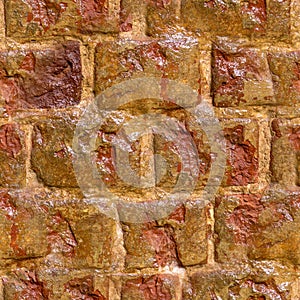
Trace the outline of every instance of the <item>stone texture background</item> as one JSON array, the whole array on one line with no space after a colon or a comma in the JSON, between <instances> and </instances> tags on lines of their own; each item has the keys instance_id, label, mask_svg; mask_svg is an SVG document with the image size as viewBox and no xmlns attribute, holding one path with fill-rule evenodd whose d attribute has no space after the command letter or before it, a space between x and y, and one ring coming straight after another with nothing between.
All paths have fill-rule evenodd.
<instances>
[{"instance_id":1,"label":"stone texture background","mask_svg":"<svg viewBox=\"0 0 300 300\"><path fill-rule=\"evenodd\" d=\"M217 300L221 299L254 300L300 300L300 36L300 0L292 0L12 0L0 0L0 300L26 299L171 300ZM167 161L167 172L155 188L141 191L127 186L118 177L114 168L114 154L110 143L123 122L138 114L157 112L178 119L192 135L201 160L199 181L192 197L164 219L137 224L120 222L110 219L83 196L78 186L72 164L72 140L75 126L86 106L104 89L128 79L149 76L173 79L188 85L199 92L200 98L213 108L222 125L226 142L227 165L224 179L216 197L205 208L196 205L210 169L213 157L204 133L184 110L171 103L160 104L153 99L145 99L120 108L100 130L95 162L108 188L132 201L158 198L175 184L180 168L180 161L175 146L158 135L146 136L130 146L130 164L138 174L150 174L155 182L158 175L149 157L154 153L161 153Z\"/></svg>"}]
</instances>

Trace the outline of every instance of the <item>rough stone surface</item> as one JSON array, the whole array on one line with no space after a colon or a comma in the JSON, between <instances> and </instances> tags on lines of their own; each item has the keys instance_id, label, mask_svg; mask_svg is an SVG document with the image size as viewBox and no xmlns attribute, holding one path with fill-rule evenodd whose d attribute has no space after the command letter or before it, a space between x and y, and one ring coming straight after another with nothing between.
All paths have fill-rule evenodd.
<instances>
[{"instance_id":1,"label":"rough stone surface","mask_svg":"<svg viewBox=\"0 0 300 300\"><path fill-rule=\"evenodd\" d=\"M299 264L299 252L298 250L299 236L296 229L299 225L298 206L298 202L299 194L294 192L284 193L270 191L263 196L258 194L254 195L232 195L218 198L216 206L216 222L217 244L216 252L218 261L225 262L232 260L236 261L245 259L256 260L270 260L285 261L294 264Z\"/></svg>"},{"instance_id":2,"label":"rough stone surface","mask_svg":"<svg viewBox=\"0 0 300 300\"><path fill-rule=\"evenodd\" d=\"M287 51L285 52L276 52L276 51L268 53L268 59L270 68L272 75L275 95L277 102L286 105L293 105L299 102L299 83L300 77L299 73L300 51Z\"/></svg>"},{"instance_id":3,"label":"rough stone surface","mask_svg":"<svg viewBox=\"0 0 300 300\"><path fill-rule=\"evenodd\" d=\"M24 133L18 124L12 123L0 125L0 187L21 187L25 185L26 175L25 163L26 157L25 142L24 137Z\"/></svg>"},{"instance_id":4,"label":"rough stone surface","mask_svg":"<svg viewBox=\"0 0 300 300\"><path fill-rule=\"evenodd\" d=\"M227 168L225 173L226 177L224 177L224 185L241 186L257 182L258 178L258 163L259 159L258 154L259 141L258 126L256 120L229 120L223 119L223 133L226 141L227 155Z\"/></svg>"},{"instance_id":5,"label":"rough stone surface","mask_svg":"<svg viewBox=\"0 0 300 300\"><path fill-rule=\"evenodd\" d=\"M290 299L288 300L296 299L295 288L297 284L297 275L293 274L293 270L289 268L282 268L276 264L268 263L263 263L259 266L254 266L252 270L246 265L236 265L234 266L222 265L204 272L200 270L195 271L189 274L189 280L185 285L183 296L183 300L200 299L239 299L243 300L258 299ZM278 276L278 272L283 272L284 275Z\"/></svg>"},{"instance_id":6,"label":"rough stone surface","mask_svg":"<svg viewBox=\"0 0 300 300\"><path fill-rule=\"evenodd\" d=\"M183 24L192 30L197 30L209 36L215 37L216 36L250 36L259 37L264 36L275 37L278 39L288 39L290 31L290 11L289 9L290 1L285 1L273 0L267 2L263 0L237 1L232 1L228 0L224 1L213 0L209 1L205 0L195 1L182 0L181 5ZM280 14L280 18L276 18L276 14Z\"/></svg>"},{"instance_id":7,"label":"rough stone surface","mask_svg":"<svg viewBox=\"0 0 300 300\"><path fill-rule=\"evenodd\" d=\"M2 190L0 196L0 208L1 212L0 216L1 220L0 224L2 233L1 240L0 260L36 258L41 257L47 253L47 243L45 242L46 236L46 224L43 212L39 207L32 207L29 205L23 205L19 199L13 196L6 190Z\"/></svg>"},{"instance_id":8,"label":"rough stone surface","mask_svg":"<svg viewBox=\"0 0 300 300\"><path fill-rule=\"evenodd\" d=\"M118 32L118 11L111 2L104 0L97 1L91 0L77 0L73 1L69 0L63 1L33 0L20 1L18 0L10 0L5 2L7 27L7 32L9 36L18 37L24 37L29 38L33 36L58 35L67 35L71 33L76 34L81 33L114 32Z\"/></svg>"},{"instance_id":9,"label":"rough stone surface","mask_svg":"<svg viewBox=\"0 0 300 300\"><path fill-rule=\"evenodd\" d=\"M126 253L126 266L130 269L136 269L140 267L163 267L169 265L186 266L205 263L207 256L207 243L206 239L208 232L208 228L206 224L206 209L201 209L195 204L191 203L188 205L179 207L170 215L168 219L161 220L157 222L151 222L143 224L123 224L123 228Z\"/></svg>"},{"instance_id":10,"label":"rough stone surface","mask_svg":"<svg viewBox=\"0 0 300 300\"><path fill-rule=\"evenodd\" d=\"M186 84L198 91L200 88L199 59L199 53L198 42L194 39L188 40L169 40L142 42L138 41L129 42L122 40L113 43L109 42L97 45L96 52L96 71L95 89L97 94L114 84L130 79L141 77L152 77L167 78L181 82ZM111 63L106 64L107 60Z\"/></svg>"},{"instance_id":11,"label":"rough stone surface","mask_svg":"<svg viewBox=\"0 0 300 300\"><path fill-rule=\"evenodd\" d=\"M271 74L268 67L267 57L266 53L263 53L256 49L248 49L235 47L234 45L228 45L225 49L214 47L212 54L212 73L213 77L212 90L214 105L221 107L272 104L274 103L273 94L273 88Z\"/></svg>"},{"instance_id":12,"label":"rough stone surface","mask_svg":"<svg viewBox=\"0 0 300 300\"><path fill-rule=\"evenodd\" d=\"M132 299L143 300L143 299L148 300L160 299L165 300L173 300L177 299L178 295L176 295L176 288L179 284L179 279L172 275L160 274L162 275L144 276L136 277L131 279L129 278L124 280L122 287L121 294L121 299L128 300Z\"/></svg>"},{"instance_id":13,"label":"rough stone surface","mask_svg":"<svg viewBox=\"0 0 300 300\"><path fill-rule=\"evenodd\" d=\"M300 214L300 102L300 7L299 0L0 0L0 300L223 300L300 300ZM81 161L83 169L78 175L78 147L73 147L73 138L90 157ZM93 116L84 119L88 110Z\"/></svg>"},{"instance_id":14,"label":"rough stone surface","mask_svg":"<svg viewBox=\"0 0 300 300\"><path fill-rule=\"evenodd\" d=\"M273 139L271 153L271 164L272 178L273 182L282 183L280 184L291 186L299 186L299 149L299 119L286 120L278 118L273 120L271 126L272 127Z\"/></svg>"},{"instance_id":15,"label":"rough stone surface","mask_svg":"<svg viewBox=\"0 0 300 300\"><path fill-rule=\"evenodd\" d=\"M65 187L77 187L77 183L72 164L72 144L73 134L75 127L69 120L62 120L44 121L36 123L33 129L33 135L31 159L32 167L36 173L39 180L48 186Z\"/></svg>"},{"instance_id":16,"label":"rough stone surface","mask_svg":"<svg viewBox=\"0 0 300 300\"><path fill-rule=\"evenodd\" d=\"M74 41L70 41L63 44L54 45L49 48L38 50L15 50L0 52L0 88L1 86L0 96L1 102L5 104L8 111L19 109L42 108L63 108L78 104L80 100L81 90L81 61L80 57L79 44Z\"/></svg>"}]
</instances>

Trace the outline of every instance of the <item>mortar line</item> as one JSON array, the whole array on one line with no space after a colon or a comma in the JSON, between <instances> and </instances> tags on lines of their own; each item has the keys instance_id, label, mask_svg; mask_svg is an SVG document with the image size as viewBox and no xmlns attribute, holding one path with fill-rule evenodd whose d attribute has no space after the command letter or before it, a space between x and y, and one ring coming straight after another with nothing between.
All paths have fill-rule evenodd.
<instances>
[{"instance_id":1,"label":"mortar line","mask_svg":"<svg viewBox=\"0 0 300 300\"><path fill-rule=\"evenodd\" d=\"M210 231L208 236L207 247L208 247L207 252L207 265L211 265L215 264L215 241L214 236L215 230L215 226L214 209L214 205L211 205L210 203L207 213L207 223L210 229L209 228Z\"/></svg>"}]
</instances>

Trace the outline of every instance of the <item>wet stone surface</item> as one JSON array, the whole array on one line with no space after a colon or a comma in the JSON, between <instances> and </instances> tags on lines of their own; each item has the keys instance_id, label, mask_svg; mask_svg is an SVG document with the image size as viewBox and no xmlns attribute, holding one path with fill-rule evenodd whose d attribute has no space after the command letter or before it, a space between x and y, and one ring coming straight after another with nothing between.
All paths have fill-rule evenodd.
<instances>
[{"instance_id":1,"label":"wet stone surface","mask_svg":"<svg viewBox=\"0 0 300 300\"><path fill-rule=\"evenodd\" d=\"M47 49L42 50L22 50L0 51L0 100L6 107L7 112L21 109L42 108L64 108L78 104L80 102L81 90L81 63L79 45L76 41L70 41L63 44L56 44Z\"/></svg>"},{"instance_id":2,"label":"wet stone surface","mask_svg":"<svg viewBox=\"0 0 300 300\"><path fill-rule=\"evenodd\" d=\"M274 0L266 2L262 0L238 1L232 1L228 0L224 1L213 0L209 1L205 0L195 1L182 0L181 5L182 17L184 25L191 30L199 31L211 37L222 36L248 36L272 38L276 37L278 40L283 39L288 39L290 31L289 23L290 11L289 9L290 1L284 1ZM276 18L276 15L280 15L280 18Z\"/></svg>"},{"instance_id":3,"label":"wet stone surface","mask_svg":"<svg viewBox=\"0 0 300 300\"><path fill-rule=\"evenodd\" d=\"M117 42L109 42L98 44L96 48L96 63L95 74L96 72L95 89L97 95L107 88L123 81L140 77L151 77L166 78L179 81L190 86L194 89L198 91L200 87L199 60L199 49L197 40L192 39L190 40L170 40L142 42L137 41L128 42L124 40ZM108 60L111 63L107 64Z\"/></svg>"},{"instance_id":4,"label":"wet stone surface","mask_svg":"<svg viewBox=\"0 0 300 300\"><path fill-rule=\"evenodd\" d=\"M35 124L33 130L31 161L32 168L36 173L39 180L47 186L62 187L77 187L77 182L72 163L72 143L75 126L74 122L67 120L60 119L60 120L43 121Z\"/></svg>"},{"instance_id":5,"label":"wet stone surface","mask_svg":"<svg viewBox=\"0 0 300 300\"><path fill-rule=\"evenodd\" d=\"M0 126L0 187L13 187L17 188L25 185L26 177L26 172L25 165L26 157L25 134L18 124L14 123L8 123Z\"/></svg>"},{"instance_id":6,"label":"wet stone surface","mask_svg":"<svg viewBox=\"0 0 300 300\"><path fill-rule=\"evenodd\" d=\"M142 224L123 224L124 240L124 244L126 251L126 267L129 269L136 269L142 266L143 268L152 267L163 267L169 265L186 266L205 263L207 256L207 243L206 239L209 229L206 223L207 208L201 208L196 204L190 203L180 206L170 214L169 218Z\"/></svg>"},{"instance_id":7,"label":"wet stone surface","mask_svg":"<svg viewBox=\"0 0 300 300\"><path fill-rule=\"evenodd\" d=\"M38 37L50 35L65 35L71 33L75 35L79 33L88 34L103 32L119 32L118 9L114 8L113 3L106 0L97 1L91 0L77 0L73 1L69 0L63 1L31 0L22 1L20 0L10 0L5 2L7 27L7 32L9 36L20 38L22 37L27 38L34 36Z\"/></svg>"},{"instance_id":8,"label":"wet stone surface","mask_svg":"<svg viewBox=\"0 0 300 300\"><path fill-rule=\"evenodd\" d=\"M258 194L250 195L230 195L218 198L216 204L216 224L215 228L217 236L217 244L216 250L217 260L221 262L244 260L272 260L295 264L299 264L299 253L298 249L299 239L299 235L296 228L299 224L298 202L299 194L295 192L277 192L271 191L262 196Z\"/></svg>"},{"instance_id":9,"label":"wet stone surface","mask_svg":"<svg viewBox=\"0 0 300 300\"><path fill-rule=\"evenodd\" d=\"M273 104L275 103L271 73L269 69L266 53L262 52L257 49L240 48L233 45L227 45L227 49L215 47L212 52L212 74L213 78L212 89L212 93L214 105L218 107Z\"/></svg>"},{"instance_id":10,"label":"wet stone surface","mask_svg":"<svg viewBox=\"0 0 300 300\"><path fill-rule=\"evenodd\" d=\"M204 272L200 270L189 273L189 279L183 290L183 300L202 299L239 299L244 300L261 299L286 299L290 300L295 299L297 291L297 274L293 272L293 268L285 267L271 263L263 263L252 266L252 270L249 266L241 264L233 266L225 265L221 265ZM277 275L279 271L281 275Z\"/></svg>"}]
</instances>

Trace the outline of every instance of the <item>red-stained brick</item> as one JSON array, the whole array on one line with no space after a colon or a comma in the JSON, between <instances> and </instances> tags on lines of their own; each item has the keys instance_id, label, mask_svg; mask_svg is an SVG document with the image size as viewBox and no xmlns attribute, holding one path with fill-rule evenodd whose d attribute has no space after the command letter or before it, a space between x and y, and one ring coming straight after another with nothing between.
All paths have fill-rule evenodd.
<instances>
[{"instance_id":1,"label":"red-stained brick","mask_svg":"<svg viewBox=\"0 0 300 300\"><path fill-rule=\"evenodd\" d=\"M58 44L42 50L25 50L27 51L16 50L0 52L0 88L1 86L0 96L5 103L8 112L19 109L42 108L63 108L75 105L79 103L81 94L81 63L79 45L77 42L70 41L63 44Z\"/></svg>"},{"instance_id":2,"label":"red-stained brick","mask_svg":"<svg viewBox=\"0 0 300 300\"><path fill-rule=\"evenodd\" d=\"M216 253L218 262L250 260L273 260L283 262L299 263L300 254L298 249L299 237L296 229L299 225L299 215L298 211L299 203L299 194L291 191L278 192L271 190L264 195L256 194L249 195L233 194L219 197L216 204L216 215L215 213L216 224L215 229L217 234Z\"/></svg>"},{"instance_id":3,"label":"red-stained brick","mask_svg":"<svg viewBox=\"0 0 300 300\"><path fill-rule=\"evenodd\" d=\"M103 296L99 290L95 290L93 280L94 278L91 276L85 276L87 277L79 278L74 278L72 279L64 285L65 287L66 294L72 299L77 300L107 300L107 298Z\"/></svg>"},{"instance_id":4,"label":"red-stained brick","mask_svg":"<svg viewBox=\"0 0 300 300\"><path fill-rule=\"evenodd\" d=\"M143 224L123 224L125 248L127 253L126 258L126 267L129 269L135 269L141 267L163 267L171 265L182 265L186 266L205 263L207 256L207 242L206 238L208 233L208 227L206 223L206 209L198 207L191 202L186 206L180 206L170 214L169 218L163 219L156 222L151 222ZM178 212L178 210L182 211L184 208L184 222L181 218L180 222L174 218L174 213Z\"/></svg>"},{"instance_id":5,"label":"red-stained brick","mask_svg":"<svg viewBox=\"0 0 300 300\"><path fill-rule=\"evenodd\" d=\"M25 141L24 139L25 135L23 131L18 124L11 123L0 126L0 186L5 187L21 187L25 185L26 175L26 171L25 166L26 156Z\"/></svg>"},{"instance_id":6,"label":"red-stained brick","mask_svg":"<svg viewBox=\"0 0 300 300\"><path fill-rule=\"evenodd\" d=\"M228 0L223 1L213 0L190 1L184 0L181 3L181 11L182 23L190 30L201 32L210 37L223 36L230 36L235 37L240 36L272 38L275 37L278 39L289 39L290 29L290 12L289 7L291 2L288 0L283 1L277 0L266 1L262 0L236 1L233 2ZM280 18L276 17L280 14Z\"/></svg>"},{"instance_id":7,"label":"red-stained brick","mask_svg":"<svg viewBox=\"0 0 300 300\"><path fill-rule=\"evenodd\" d=\"M299 119L282 119L278 118L273 120L271 125L273 134L271 152L271 164L270 168L272 173L272 181L278 183L285 185L296 186L300 185L299 172L299 150L300 152L299 143L299 137L300 124Z\"/></svg>"},{"instance_id":8,"label":"red-stained brick","mask_svg":"<svg viewBox=\"0 0 300 300\"><path fill-rule=\"evenodd\" d=\"M258 176L258 135L256 138L255 143L245 138L246 132L246 126L241 124L237 125L230 128L224 128L224 136L226 140L227 144L227 160L226 181L226 185L235 186L241 186L257 182ZM248 125L247 130L251 130ZM254 125L253 123L250 125Z\"/></svg>"},{"instance_id":9,"label":"red-stained brick","mask_svg":"<svg viewBox=\"0 0 300 300\"><path fill-rule=\"evenodd\" d=\"M198 91L200 87L200 77L199 66L200 54L198 42L194 39L186 40L179 40L145 41L147 42L119 40L118 42L106 42L98 44L96 48L95 67L95 89L97 94L114 84L139 77L155 77L166 78L178 81L188 85Z\"/></svg>"},{"instance_id":10,"label":"red-stained brick","mask_svg":"<svg viewBox=\"0 0 300 300\"><path fill-rule=\"evenodd\" d=\"M228 45L230 50L226 50L215 47L212 53L212 93L214 105L220 107L257 105L270 104L274 103L273 94L273 90L271 74L268 67L267 58L266 54L256 49L242 48Z\"/></svg>"},{"instance_id":11,"label":"red-stained brick","mask_svg":"<svg viewBox=\"0 0 300 300\"><path fill-rule=\"evenodd\" d=\"M132 299L141 300L143 299L148 300L154 300L158 299L165 300L174 300L178 297L176 294L175 289L178 284L178 280L175 276L162 274L160 275L146 276L136 277L132 279L125 279L121 291L121 295L123 300L128 300Z\"/></svg>"},{"instance_id":12,"label":"red-stained brick","mask_svg":"<svg viewBox=\"0 0 300 300\"><path fill-rule=\"evenodd\" d=\"M40 299L46 300L50 299L50 292L47 288L44 282L40 281L35 271L34 270L30 270L23 268L19 268L14 273L10 274L10 276L3 279L4 287L4 291L5 299L10 300L18 299L23 300L27 299L38 300L42 300Z\"/></svg>"},{"instance_id":13,"label":"red-stained brick","mask_svg":"<svg viewBox=\"0 0 300 300\"><path fill-rule=\"evenodd\" d=\"M268 53L268 61L269 63L273 81L275 97L276 97L276 102L283 105L294 105L300 102L300 71L299 67L300 63L300 51L283 50L282 52L276 52L276 51Z\"/></svg>"},{"instance_id":14,"label":"red-stained brick","mask_svg":"<svg viewBox=\"0 0 300 300\"><path fill-rule=\"evenodd\" d=\"M71 33L75 35L79 33L88 34L102 32L118 32L119 12L117 8L113 7L113 4L107 0L67 0L63 1L35 0L28 0L24 1L14 0L8 0L5 4L6 10L7 32L9 36L29 38L33 36L62 35Z\"/></svg>"}]
</instances>

